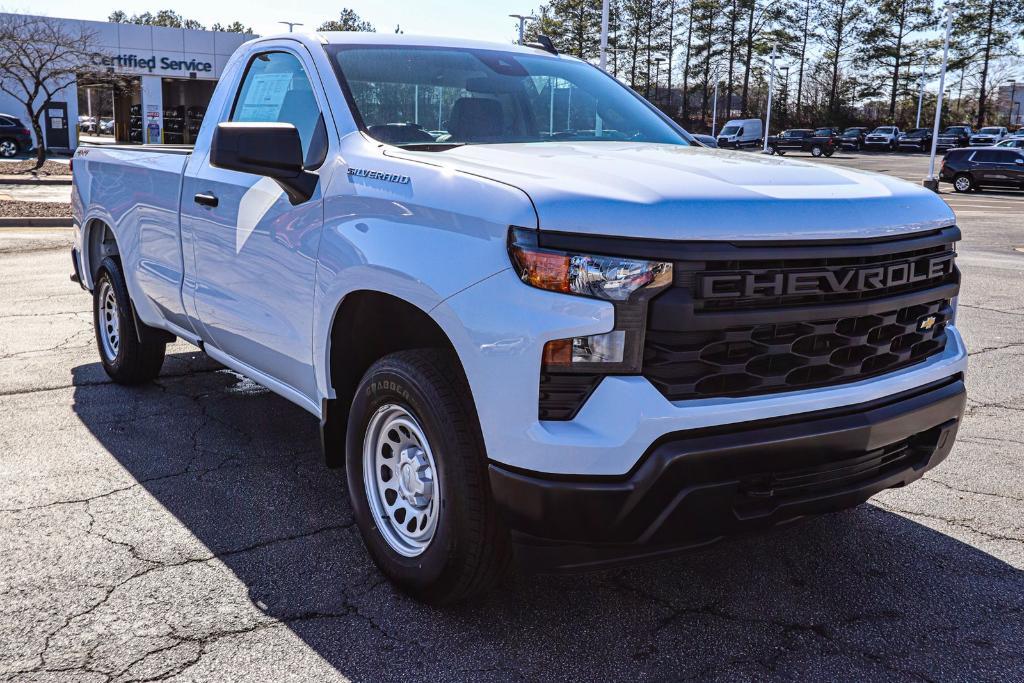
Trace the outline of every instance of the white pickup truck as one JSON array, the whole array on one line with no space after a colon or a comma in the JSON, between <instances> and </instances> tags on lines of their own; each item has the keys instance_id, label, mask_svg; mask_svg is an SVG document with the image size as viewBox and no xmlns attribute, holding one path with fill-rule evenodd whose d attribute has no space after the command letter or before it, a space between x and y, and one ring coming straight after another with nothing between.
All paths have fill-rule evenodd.
<instances>
[{"instance_id":1,"label":"white pickup truck","mask_svg":"<svg viewBox=\"0 0 1024 683\"><path fill-rule=\"evenodd\" d=\"M964 409L966 351L954 323L959 282L954 215L935 194L890 177L797 161L707 149L629 89L590 64L540 48L388 35L331 33L260 38L242 46L224 69L194 148L82 147L74 157L75 276L93 296L99 357L113 380L129 385L157 378L168 341L181 338L320 418L327 466L344 467L355 517L372 558L389 578L419 599L440 603L466 598L494 584L513 557L546 569L588 568L691 548L734 534L859 504L883 489L909 484L948 455Z\"/></svg>"}]
</instances>

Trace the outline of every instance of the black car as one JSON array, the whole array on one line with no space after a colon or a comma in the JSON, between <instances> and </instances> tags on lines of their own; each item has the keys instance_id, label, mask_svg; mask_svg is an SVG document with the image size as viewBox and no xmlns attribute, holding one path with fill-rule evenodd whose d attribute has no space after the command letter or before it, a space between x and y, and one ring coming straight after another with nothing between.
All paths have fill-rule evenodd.
<instances>
[{"instance_id":1,"label":"black car","mask_svg":"<svg viewBox=\"0 0 1024 683\"><path fill-rule=\"evenodd\" d=\"M954 149L947 152L943 160L940 173L940 181L952 183L956 192L967 192L987 186L1024 189L1024 150L1013 148L988 147L990 148L976 148Z\"/></svg>"},{"instance_id":2,"label":"black car","mask_svg":"<svg viewBox=\"0 0 1024 683\"><path fill-rule=\"evenodd\" d=\"M930 150L933 137L932 129L928 128L915 128L899 135L897 143L899 148L911 148L923 152Z\"/></svg>"},{"instance_id":3,"label":"black car","mask_svg":"<svg viewBox=\"0 0 1024 683\"><path fill-rule=\"evenodd\" d=\"M805 129L787 129L777 136L768 136L768 146L772 154L784 155L788 151L803 151L810 152L813 157L832 156L837 146L837 138L833 129L823 128L817 130Z\"/></svg>"},{"instance_id":4,"label":"black car","mask_svg":"<svg viewBox=\"0 0 1024 683\"><path fill-rule=\"evenodd\" d=\"M844 130L839 137L839 143L842 148L850 148L858 151L863 148L866 136L871 129L867 127L849 127Z\"/></svg>"},{"instance_id":5,"label":"black car","mask_svg":"<svg viewBox=\"0 0 1024 683\"><path fill-rule=\"evenodd\" d=\"M970 126L966 125L950 126L940 132L938 137L937 148L942 149L962 147L968 147L973 132Z\"/></svg>"},{"instance_id":6,"label":"black car","mask_svg":"<svg viewBox=\"0 0 1024 683\"><path fill-rule=\"evenodd\" d=\"M30 151L33 147L31 132L19 119L11 115L0 113L0 157L13 157L20 152Z\"/></svg>"}]
</instances>

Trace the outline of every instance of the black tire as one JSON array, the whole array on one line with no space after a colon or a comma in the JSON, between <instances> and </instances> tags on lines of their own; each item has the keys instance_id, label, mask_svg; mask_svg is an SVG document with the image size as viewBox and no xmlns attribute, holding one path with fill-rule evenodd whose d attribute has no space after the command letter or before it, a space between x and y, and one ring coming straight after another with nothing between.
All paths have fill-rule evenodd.
<instances>
[{"instance_id":1,"label":"black tire","mask_svg":"<svg viewBox=\"0 0 1024 683\"><path fill-rule=\"evenodd\" d=\"M771 149L772 154L783 156L785 155L785 152L777 147L772 146Z\"/></svg>"},{"instance_id":2,"label":"black tire","mask_svg":"<svg viewBox=\"0 0 1024 683\"><path fill-rule=\"evenodd\" d=\"M953 180L953 184L955 192L965 193L977 190L977 187L971 175L967 173L960 173L955 176Z\"/></svg>"},{"instance_id":3,"label":"black tire","mask_svg":"<svg viewBox=\"0 0 1024 683\"><path fill-rule=\"evenodd\" d=\"M824 150L821 145L816 144L811 147L810 152L812 156L816 158L820 157L824 154Z\"/></svg>"},{"instance_id":4,"label":"black tire","mask_svg":"<svg viewBox=\"0 0 1024 683\"><path fill-rule=\"evenodd\" d=\"M346 434L346 466L348 487L356 521L370 555L383 574L403 590L418 600L435 605L455 603L486 592L504 577L511 560L511 548L507 531L501 521L490 494L487 458L472 397L459 365L453 354L435 349L419 349L393 353L377 360L363 376L353 400ZM386 539L372 510L364 477L364 444L372 418L387 406L398 406L412 415L423 430L432 452L440 494L436 527L428 544L415 558L402 555Z\"/></svg>"},{"instance_id":5,"label":"black tire","mask_svg":"<svg viewBox=\"0 0 1024 683\"><path fill-rule=\"evenodd\" d=\"M833 149L826 149L824 153L825 158L830 158L836 152L835 148L831 148Z\"/></svg>"},{"instance_id":6,"label":"black tire","mask_svg":"<svg viewBox=\"0 0 1024 683\"><path fill-rule=\"evenodd\" d=\"M17 155L20 150L17 141L9 138L0 139L0 157L11 158Z\"/></svg>"},{"instance_id":7,"label":"black tire","mask_svg":"<svg viewBox=\"0 0 1024 683\"><path fill-rule=\"evenodd\" d=\"M107 256L103 261L93 291L94 325L97 345L102 364L109 377L119 384L132 385L150 381L158 376L165 356L166 342L144 338L141 342L132 305L119 262ZM113 317L105 312L103 298L113 297L113 307L117 310L116 321L112 325ZM116 348L103 341L106 334L115 334L118 341Z\"/></svg>"},{"instance_id":8,"label":"black tire","mask_svg":"<svg viewBox=\"0 0 1024 683\"><path fill-rule=\"evenodd\" d=\"M889 151L894 153L897 149L897 145L895 142L891 142L890 144L889 142Z\"/></svg>"}]
</instances>

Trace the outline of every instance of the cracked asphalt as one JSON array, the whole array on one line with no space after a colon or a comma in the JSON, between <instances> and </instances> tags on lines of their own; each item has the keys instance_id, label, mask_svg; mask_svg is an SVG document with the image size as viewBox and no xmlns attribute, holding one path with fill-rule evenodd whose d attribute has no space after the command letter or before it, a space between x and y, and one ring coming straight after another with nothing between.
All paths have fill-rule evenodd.
<instances>
[{"instance_id":1,"label":"cracked asphalt","mask_svg":"<svg viewBox=\"0 0 1024 683\"><path fill-rule=\"evenodd\" d=\"M277 680L791 680L1024 681L1024 324L1024 255L1011 248L1024 242L1024 193L945 196L961 212L963 288L958 322L973 353L968 379L969 407L958 443L947 461L913 486L883 493L866 505L755 536L734 539L700 552L627 569L572 576L514 574L500 590L473 604L440 610L414 603L384 583L367 557L352 521L342 475L321 465L316 419L183 344L173 345L159 381L136 389L110 384L97 361L88 296L69 281L68 232L0 229L0 679L16 681ZM840 155L829 161L921 178L923 158Z\"/></svg>"}]
</instances>

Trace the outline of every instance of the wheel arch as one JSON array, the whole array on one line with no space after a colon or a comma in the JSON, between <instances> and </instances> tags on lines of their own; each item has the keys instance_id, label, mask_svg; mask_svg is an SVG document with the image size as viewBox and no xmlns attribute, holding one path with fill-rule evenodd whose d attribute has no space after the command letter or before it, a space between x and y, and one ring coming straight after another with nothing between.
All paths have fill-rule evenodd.
<instances>
[{"instance_id":1,"label":"wheel arch","mask_svg":"<svg viewBox=\"0 0 1024 683\"><path fill-rule=\"evenodd\" d=\"M120 259L120 254L116 234L108 222L101 218L94 217L87 220L83 226L82 249L83 273L87 279L85 283L86 289L93 290L103 259L108 256Z\"/></svg>"},{"instance_id":2,"label":"wheel arch","mask_svg":"<svg viewBox=\"0 0 1024 683\"><path fill-rule=\"evenodd\" d=\"M345 461L345 437L350 407L357 387L364 374L375 361L389 353L417 348L437 348L449 350L455 359L466 388L470 391L465 371L451 339L438 322L424 309L396 295L374 290L356 290L349 293L340 301L335 310L326 347L325 373L334 397L323 399L321 409L321 440L327 467L342 467Z\"/></svg>"}]
</instances>

